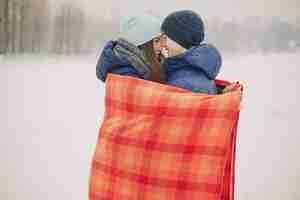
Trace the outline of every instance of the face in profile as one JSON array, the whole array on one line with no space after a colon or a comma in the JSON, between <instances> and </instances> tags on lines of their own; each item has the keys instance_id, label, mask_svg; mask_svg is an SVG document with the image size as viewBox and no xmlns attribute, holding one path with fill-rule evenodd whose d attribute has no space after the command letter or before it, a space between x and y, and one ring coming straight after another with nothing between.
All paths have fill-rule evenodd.
<instances>
[{"instance_id":1,"label":"face in profile","mask_svg":"<svg viewBox=\"0 0 300 200\"><path fill-rule=\"evenodd\" d=\"M162 44L161 37L157 37L153 39L153 48L156 55L157 56L159 56L161 54L162 48Z\"/></svg>"},{"instance_id":2,"label":"face in profile","mask_svg":"<svg viewBox=\"0 0 300 200\"><path fill-rule=\"evenodd\" d=\"M167 39L166 34L165 36L164 34L160 36L153 39L153 48L155 52L155 53L158 57L163 54L163 51L167 51Z\"/></svg>"},{"instance_id":3,"label":"face in profile","mask_svg":"<svg viewBox=\"0 0 300 200\"><path fill-rule=\"evenodd\" d=\"M166 57L173 57L178 55L186 51L185 50L181 45L180 45L168 37L166 35L164 41L164 46L167 50L167 52L168 56Z\"/></svg>"}]
</instances>

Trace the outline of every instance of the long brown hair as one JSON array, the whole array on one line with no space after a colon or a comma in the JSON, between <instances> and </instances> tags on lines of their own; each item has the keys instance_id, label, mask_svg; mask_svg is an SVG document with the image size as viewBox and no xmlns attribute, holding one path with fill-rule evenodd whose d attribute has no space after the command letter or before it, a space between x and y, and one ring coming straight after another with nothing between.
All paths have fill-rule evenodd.
<instances>
[{"instance_id":1,"label":"long brown hair","mask_svg":"<svg viewBox=\"0 0 300 200\"><path fill-rule=\"evenodd\" d=\"M144 53L145 57L149 63L152 70L152 73L150 78L153 82L154 81L162 83L165 82L165 73L161 64L159 60L159 58L156 54L154 50L153 44L153 40L150 41L144 44L139 47Z\"/></svg>"}]
</instances>

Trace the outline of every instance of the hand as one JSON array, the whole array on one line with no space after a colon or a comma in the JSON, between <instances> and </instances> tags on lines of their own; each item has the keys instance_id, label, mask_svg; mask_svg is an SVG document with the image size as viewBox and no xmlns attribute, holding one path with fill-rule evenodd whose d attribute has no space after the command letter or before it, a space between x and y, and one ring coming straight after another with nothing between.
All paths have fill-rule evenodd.
<instances>
[{"instance_id":1,"label":"hand","mask_svg":"<svg viewBox=\"0 0 300 200\"><path fill-rule=\"evenodd\" d=\"M166 58L170 57L169 56L168 50L165 48L164 47L161 51L161 54Z\"/></svg>"},{"instance_id":2,"label":"hand","mask_svg":"<svg viewBox=\"0 0 300 200\"><path fill-rule=\"evenodd\" d=\"M232 83L227 86L223 89L222 93L227 93L233 91L240 86L239 82L235 82L233 83Z\"/></svg>"}]
</instances>

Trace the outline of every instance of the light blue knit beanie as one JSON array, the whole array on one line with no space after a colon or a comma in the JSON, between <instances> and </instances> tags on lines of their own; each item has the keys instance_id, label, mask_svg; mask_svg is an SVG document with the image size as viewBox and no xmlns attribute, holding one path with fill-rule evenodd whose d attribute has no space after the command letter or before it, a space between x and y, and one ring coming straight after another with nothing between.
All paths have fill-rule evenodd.
<instances>
[{"instance_id":1,"label":"light blue knit beanie","mask_svg":"<svg viewBox=\"0 0 300 200\"><path fill-rule=\"evenodd\" d=\"M161 31L160 29L162 20L158 17L148 14L138 14L140 15L135 15L123 17L121 18L120 29L120 38L124 39L133 44L137 46L143 45L144 44L161 35Z\"/></svg>"}]
</instances>

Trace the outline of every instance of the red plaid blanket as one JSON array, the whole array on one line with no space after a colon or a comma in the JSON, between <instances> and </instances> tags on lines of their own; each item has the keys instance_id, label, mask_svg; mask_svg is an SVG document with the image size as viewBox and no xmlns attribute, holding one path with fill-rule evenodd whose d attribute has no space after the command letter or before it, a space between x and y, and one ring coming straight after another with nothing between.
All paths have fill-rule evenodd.
<instances>
[{"instance_id":1,"label":"red plaid blanket","mask_svg":"<svg viewBox=\"0 0 300 200\"><path fill-rule=\"evenodd\" d=\"M92 162L89 197L90 200L227 200L234 200L234 168L236 135L240 104L240 100L242 93L240 88L228 93L214 96L190 92L182 89L130 77L109 74L106 81L105 112L104 120L100 129L96 150Z\"/></svg>"}]
</instances>

